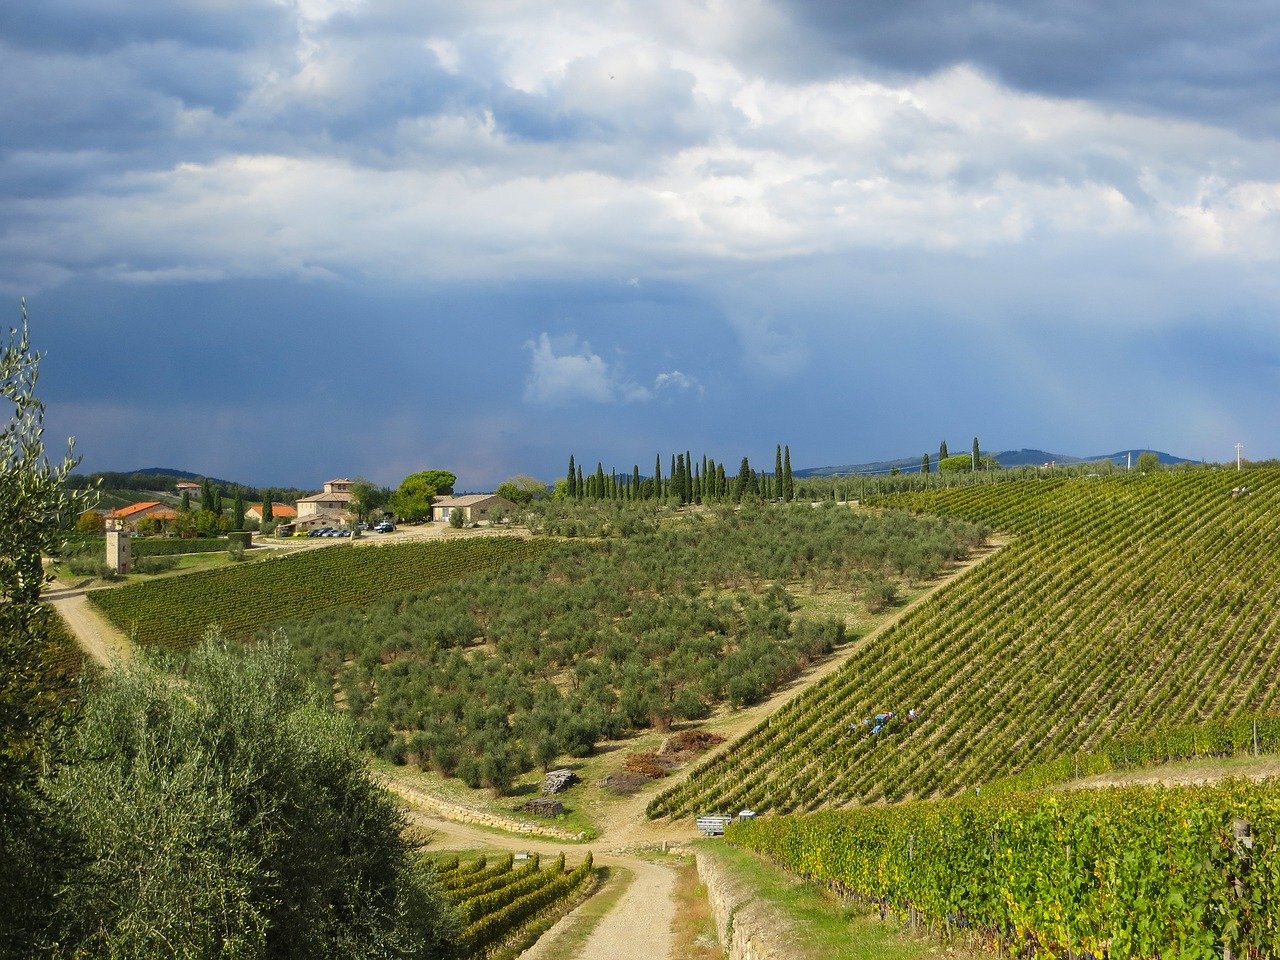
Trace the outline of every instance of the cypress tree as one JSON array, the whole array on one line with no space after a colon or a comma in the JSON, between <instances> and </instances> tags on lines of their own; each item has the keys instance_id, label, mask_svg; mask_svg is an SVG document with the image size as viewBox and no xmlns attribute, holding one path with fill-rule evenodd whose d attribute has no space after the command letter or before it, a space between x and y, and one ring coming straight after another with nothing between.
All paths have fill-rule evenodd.
<instances>
[{"instance_id":1,"label":"cypress tree","mask_svg":"<svg viewBox=\"0 0 1280 960\"><path fill-rule=\"evenodd\" d=\"M948 456L948 447L945 439L940 442L938 457L939 461L945 460Z\"/></svg>"},{"instance_id":2,"label":"cypress tree","mask_svg":"<svg viewBox=\"0 0 1280 960\"><path fill-rule=\"evenodd\" d=\"M676 466L676 457L673 453L671 456L671 468L668 475L667 488L667 496L670 497L678 494Z\"/></svg>"},{"instance_id":3,"label":"cypress tree","mask_svg":"<svg viewBox=\"0 0 1280 960\"><path fill-rule=\"evenodd\" d=\"M782 486L783 470L782 447L778 444L775 451L775 469L774 476L779 488ZM779 489L779 493L782 491Z\"/></svg>"},{"instance_id":4,"label":"cypress tree","mask_svg":"<svg viewBox=\"0 0 1280 960\"><path fill-rule=\"evenodd\" d=\"M728 483L724 467L722 463L716 463L716 475L717 497L721 499L726 498L728 491Z\"/></svg>"},{"instance_id":5,"label":"cypress tree","mask_svg":"<svg viewBox=\"0 0 1280 960\"><path fill-rule=\"evenodd\" d=\"M214 500L212 487L208 479L201 480L201 511L214 512Z\"/></svg>"},{"instance_id":6,"label":"cypress tree","mask_svg":"<svg viewBox=\"0 0 1280 960\"><path fill-rule=\"evenodd\" d=\"M789 502L795 499L794 486L789 448L788 444L784 448L783 483L783 497L784 501Z\"/></svg>"},{"instance_id":7,"label":"cypress tree","mask_svg":"<svg viewBox=\"0 0 1280 960\"><path fill-rule=\"evenodd\" d=\"M269 488L263 491L263 500L261 512L261 519L264 524L274 519L273 502L273 491Z\"/></svg>"},{"instance_id":8,"label":"cypress tree","mask_svg":"<svg viewBox=\"0 0 1280 960\"><path fill-rule=\"evenodd\" d=\"M641 488L641 479L638 464L634 464L633 469L631 486L633 499L638 499Z\"/></svg>"},{"instance_id":9,"label":"cypress tree","mask_svg":"<svg viewBox=\"0 0 1280 960\"><path fill-rule=\"evenodd\" d=\"M594 496L598 499L603 499L607 498L607 491L604 472L601 462L598 462L597 469L594 476L594 483L595 489Z\"/></svg>"},{"instance_id":10,"label":"cypress tree","mask_svg":"<svg viewBox=\"0 0 1280 960\"><path fill-rule=\"evenodd\" d=\"M577 491L577 498L582 499L586 494L583 471L579 464L577 467L577 481L576 485Z\"/></svg>"},{"instance_id":11,"label":"cypress tree","mask_svg":"<svg viewBox=\"0 0 1280 960\"><path fill-rule=\"evenodd\" d=\"M191 507L190 496L190 491L184 490L182 495L180 508L182 512L189 512Z\"/></svg>"},{"instance_id":12,"label":"cypress tree","mask_svg":"<svg viewBox=\"0 0 1280 960\"><path fill-rule=\"evenodd\" d=\"M735 488L735 492L734 496L736 501L740 502L743 496L749 492L752 482L753 474L748 459L745 455L741 461L740 467Z\"/></svg>"},{"instance_id":13,"label":"cypress tree","mask_svg":"<svg viewBox=\"0 0 1280 960\"><path fill-rule=\"evenodd\" d=\"M222 517L224 511L223 494L221 488L217 488L213 494L213 512L218 518Z\"/></svg>"},{"instance_id":14,"label":"cypress tree","mask_svg":"<svg viewBox=\"0 0 1280 960\"><path fill-rule=\"evenodd\" d=\"M930 471L930 458L928 453L925 453L922 458L920 473L927 475Z\"/></svg>"},{"instance_id":15,"label":"cypress tree","mask_svg":"<svg viewBox=\"0 0 1280 960\"><path fill-rule=\"evenodd\" d=\"M703 499L702 482L702 475L698 467L695 463L694 471L693 486L693 498L695 503L702 503Z\"/></svg>"},{"instance_id":16,"label":"cypress tree","mask_svg":"<svg viewBox=\"0 0 1280 960\"><path fill-rule=\"evenodd\" d=\"M979 441L976 435L973 440L972 453L972 469L976 472L979 468L980 454Z\"/></svg>"},{"instance_id":17,"label":"cypress tree","mask_svg":"<svg viewBox=\"0 0 1280 960\"><path fill-rule=\"evenodd\" d=\"M571 454L568 461L567 482L567 489L568 495L572 498L576 498L578 493L577 480L577 474L574 456Z\"/></svg>"},{"instance_id":18,"label":"cypress tree","mask_svg":"<svg viewBox=\"0 0 1280 960\"><path fill-rule=\"evenodd\" d=\"M655 458L654 481L654 495L655 499L662 499L662 482L661 455L657 454Z\"/></svg>"},{"instance_id":19,"label":"cypress tree","mask_svg":"<svg viewBox=\"0 0 1280 960\"><path fill-rule=\"evenodd\" d=\"M683 479L684 483L684 498L686 503L692 503L694 498L694 490L693 475L694 467L690 450L686 450L685 457L685 471Z\"/></svg>"},{"instance_id":20,"label":"cypress tree","mask_svg":"<svg viewBox=\"0 0 1280 960\"><path fill-rule=\"evenodd\" d=\"M245 525L245 508L243 498L241 494L237 493L234 501L233 512L233 526L235 530L243 530Z\"/></svg>"}]
</instances>

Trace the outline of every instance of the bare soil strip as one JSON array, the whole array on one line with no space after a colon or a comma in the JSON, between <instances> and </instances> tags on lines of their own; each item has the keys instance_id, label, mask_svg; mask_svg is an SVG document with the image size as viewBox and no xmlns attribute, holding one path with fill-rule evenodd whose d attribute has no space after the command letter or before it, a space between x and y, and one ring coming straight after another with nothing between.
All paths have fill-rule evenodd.
<instances>
[{"instance_id":1,"label":"bare soil strip","mask_svg":"<svg viewBox=\"0 0 1280 960\"><path fill-rule=\"evenodd\" d=\"M46 594L47 600L62 618L82 648L97 662L104 667L110 668L116 663L129 661L134 653L128 637L116 629L90 604L84 591L68 590L61 591L53 590Z\"/></svg>"}]
</instances>

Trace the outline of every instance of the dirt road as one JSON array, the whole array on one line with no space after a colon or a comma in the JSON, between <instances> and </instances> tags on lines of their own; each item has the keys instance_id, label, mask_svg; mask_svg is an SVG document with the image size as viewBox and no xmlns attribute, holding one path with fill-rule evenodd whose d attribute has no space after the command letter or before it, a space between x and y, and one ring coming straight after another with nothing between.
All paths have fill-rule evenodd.
<instances>
[{"instance_id":1,"label":"dirt road","mask_svg":"<svg viewBox=\"0 0 1280 960\"><path fill-rule=\"evenodd\" d=\"M132 656L132 648L128 638L108 622L89 602L85 591L74 589L53 589L45 592L45 598L63 619L83 649L105 668L117 662L127 662Z\"/></svg>"},{"instance_id":2,"label":"dirt road","mask_svg":"<svg viewBox=\"0 0 1280 960\"><path fill-rule=\"evenodd\" d=\"M633 876L618 901L597 925L579 951L574 954L575 960L670 960L673 942L672 927L676 906L673 898L675 871L668 865L638 857L632 851L616 849L616 840L603 839L589 844L572 845L487 831L466 824L441 820L411 809L409 816L411 826L430 841L428 849L439 850L491 849L536 852L548 858L564 851L570 863L574 863L590 850L595 861L602 865L621 865ZM556 946L560 931L572 925L572 914L521 955L522 960L538 960L549 955Z\"/></svg>"}]
</instances>

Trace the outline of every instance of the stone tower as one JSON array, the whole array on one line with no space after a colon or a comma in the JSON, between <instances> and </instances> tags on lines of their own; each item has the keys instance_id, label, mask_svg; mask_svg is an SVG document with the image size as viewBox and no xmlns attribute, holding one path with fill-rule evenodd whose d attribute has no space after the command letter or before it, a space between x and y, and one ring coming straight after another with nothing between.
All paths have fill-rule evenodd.
<instances>
[{"instance_id":1,"label":"stone tower","mask_svg":"<svg viewBox=\"0 0 1280 960\"><path fill-rule=\"evenodd\" d=\"M131 554L130 537L119 520L108 520L109 528L105 531L106 545L106 566L122 575L130 572L131 566Z\"/></svg>"}]
</instances>

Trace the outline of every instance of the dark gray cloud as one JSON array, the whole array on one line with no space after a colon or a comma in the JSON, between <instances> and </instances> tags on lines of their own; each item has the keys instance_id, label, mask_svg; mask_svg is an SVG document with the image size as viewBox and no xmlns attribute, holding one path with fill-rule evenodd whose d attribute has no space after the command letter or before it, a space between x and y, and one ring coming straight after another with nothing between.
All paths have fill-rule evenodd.
<instances>
[{"instance_id":1,"label":"dark gray cloud","mask_svg":"<svg viewBox=\"0 0 1280 960\"><path fill-rule=\"evenodd\" d=\"M805 35L794 59L775 49L776 62L798 72L846 69L851 61L889 74L924 75L962 63L972 64L1018 89L1055 97L1081 98L1238 127L1242 130L1270 134L1280 131L1280 5L1272 0L1227 0L1211 4L1194 1L1111 3L1104 0L999 0L959 3L948 0L871 0L854 4L838 0L781 0Z\"/></svg>"}]
</instances>

